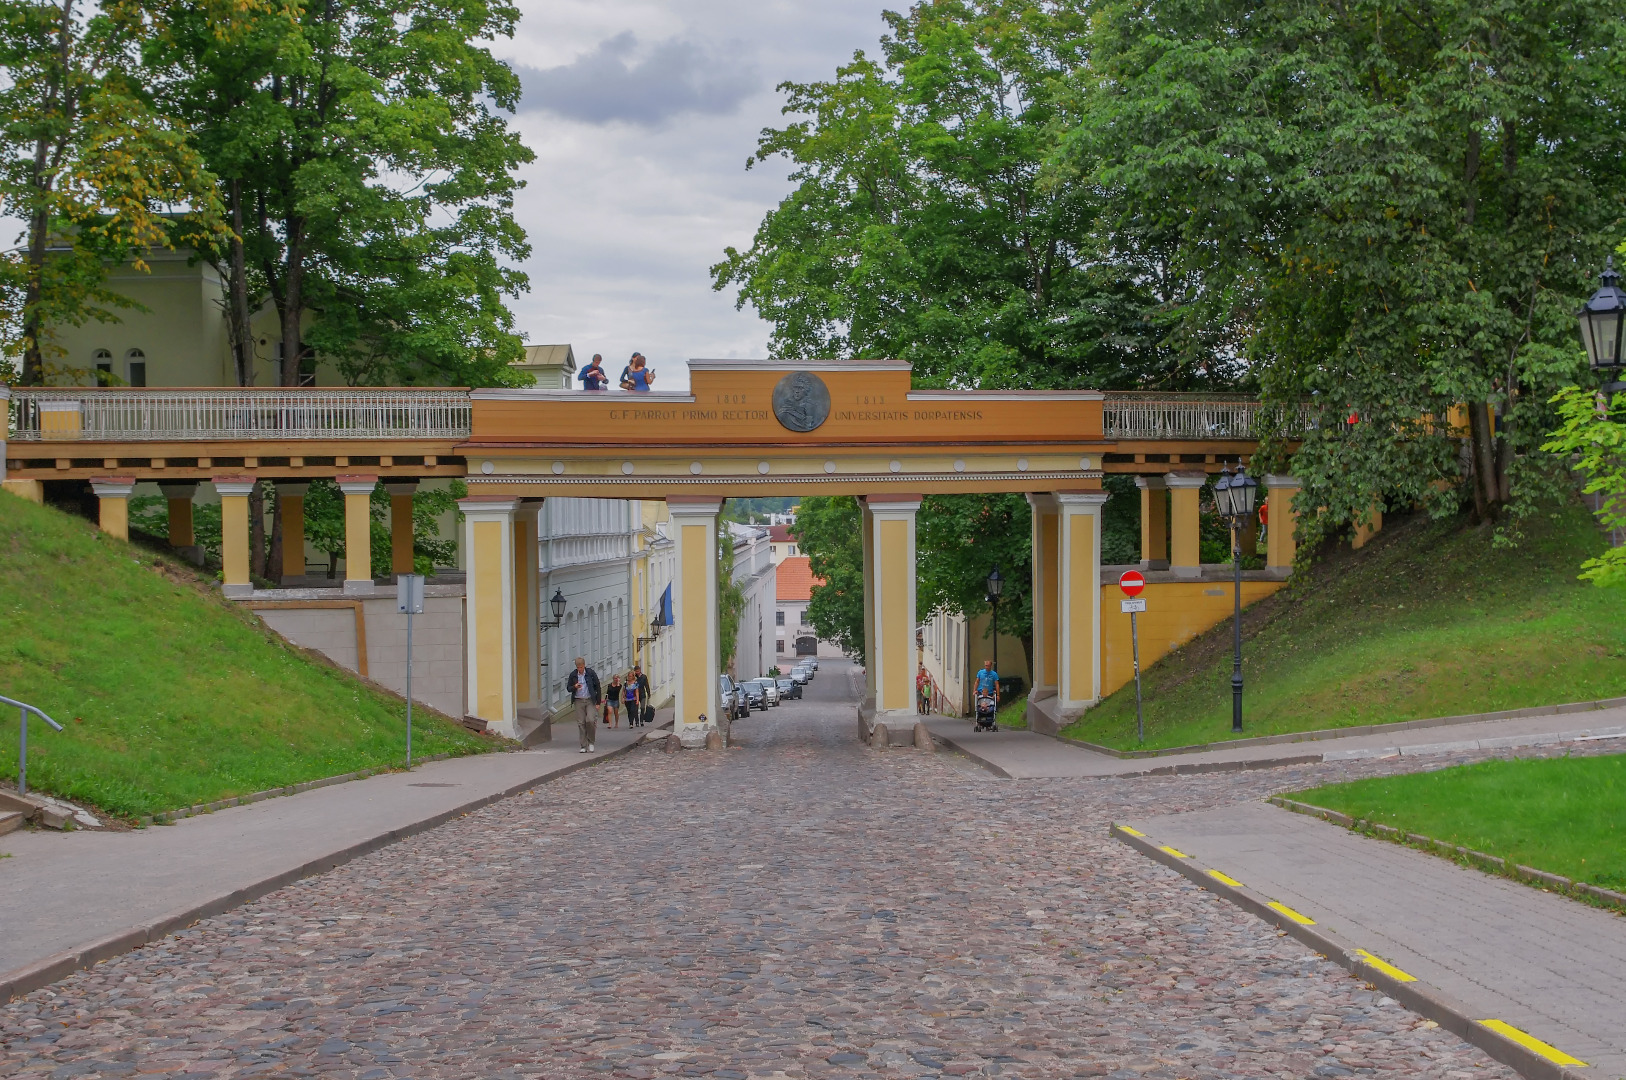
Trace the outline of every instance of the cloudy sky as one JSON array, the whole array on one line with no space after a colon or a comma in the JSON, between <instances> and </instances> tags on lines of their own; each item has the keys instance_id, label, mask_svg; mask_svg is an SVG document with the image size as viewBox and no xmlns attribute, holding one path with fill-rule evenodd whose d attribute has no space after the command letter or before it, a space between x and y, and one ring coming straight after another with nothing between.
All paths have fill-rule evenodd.
<instances>
[{"instance_id":1,"label":"cloudy sky","mask_svg":"<svg viewBox=\"0 0 1626 1080\"><path fill-rule=\"evenodd\" d=\"M707 271L728 245L747 246L760 218L789 191L783 158L744 171L761 127L784 123L776 83L827 78L859 48L874 53L883 28L880 11L904 3L881 0L519 0L524 16L516 37L493 48L520 73L526 95L514 123L538 158L526 171L516 213L534 248L526 269L532 289L514 302L518 329L530 344L571 342L581 363L598 351L616 371L635 348L651 358L660 390L686 387L685 358L765 356L768 329L750 310L735 311L733 294L712 292Z\"/></svg>"}]
</instances>

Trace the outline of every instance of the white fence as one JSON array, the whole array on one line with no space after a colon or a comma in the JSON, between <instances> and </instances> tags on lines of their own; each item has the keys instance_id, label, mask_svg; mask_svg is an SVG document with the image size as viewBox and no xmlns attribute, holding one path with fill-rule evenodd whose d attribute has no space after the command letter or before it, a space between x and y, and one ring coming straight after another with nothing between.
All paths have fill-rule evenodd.
<instances>
[{"instance_id":1,"label":"white fence","mask_svg":"<svg viewBox=\"0 0 1626 1080\"><path fill-rule=\"evenodd\" d=\"M44 438L118 442L129 441L414 439L463 439L471 434L471 404L467 390L431 388L353 389L123 389L29 388L12 388L10 440L41 441L42 415L47 415Z\"/></svg>"},{"instance_id":2,"label":"white fence","mask_svg":"<svg viewBox=\"0 0 1626 1080\"><path fill-rule=\"evenodd\" d=\"M1309 405L1288 406L1262 403L1256 399L1239 395L1107 392L1103 406L1104 438L1122 440L1252 440L1268 435L1300 436L1313 423Z\"/></svg>"}]
</instances>

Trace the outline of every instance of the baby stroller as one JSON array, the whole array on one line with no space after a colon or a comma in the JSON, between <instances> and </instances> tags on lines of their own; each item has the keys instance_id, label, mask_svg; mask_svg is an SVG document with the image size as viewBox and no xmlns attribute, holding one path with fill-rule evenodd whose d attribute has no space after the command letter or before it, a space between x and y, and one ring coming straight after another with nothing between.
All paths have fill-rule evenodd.
<instances>
[{"instance_id":1,"label":"baby stroller","mask_svg":"<svg viewBox=\"0 0 1626 1080\"><path fill-rule=\"evenodd\" d=\"M975 727L976 732L997 730L997 705L993 695L985 692L976 694Z\"/></svg>"}]
</instances>

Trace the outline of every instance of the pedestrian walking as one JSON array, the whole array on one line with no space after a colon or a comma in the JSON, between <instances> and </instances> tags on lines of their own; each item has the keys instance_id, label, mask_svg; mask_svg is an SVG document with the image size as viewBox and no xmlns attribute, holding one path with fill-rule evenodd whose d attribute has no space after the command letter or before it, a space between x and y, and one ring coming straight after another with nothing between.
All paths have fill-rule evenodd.
<instances>
[{"instance_id":1,"label":"pedestrian walking","mask_svg":"<svg viewBox=\"0 0 1626 1080\"><path fill-rule=\"evenodd\" d=\"M917 675L916 683L917 693L917 711L921 714L926 714L930 711L928 705L931 686L931 680L926 668L921 666Z\"/></svg>"},{"instance_id":2,"label":"pedestrian walking","mask_svg":"<svg viewBox=\"0 0 1626 1080\"><path fill-rule=\"evenodd\" d=\"M575 669L567 676L566 689L575 709L579 728L579 753L595 753L597 719L596 711L601 701L601 686L597 672L586 666L584 657L577 656L574 661Z\"/></svg>"},{"instance_id":3,"label":"pedestrian walking","mask_svg":"<svg viewBox=\"0 0 1626 1080\"><path fill-rule=\"evenodd\" d=\"M611 678L605 689L605 708L608 727L615 728L619 726L619 712L621 705L622 680L619 674L612 674ZM629 713L629 725L631 719Z\"/></svg>"},{"instance_id":4,"label":"pedestrian walking","mask_svg":"<svg viewBox=\"0 0 1626 1080\"><path fill-rule=\"evenodd\" d=\"M587 391L603 391L607 389L609 382L608 372L602 367L602 354L594 354L588 366L578 373L578 378L583 384L583 389Z\"/></svg>"},{"instance_id":5,"label":"pedestrian walking","mask_svg":"<svg viewBox=\"0 0 1626 1080\"><path fill-rule=\"evenodd\" d=\"M650 392L656 373L647 366L647 359L640 353L634 351L628 366L623 370L619 384L622 389L637 392Z\"/></svg>"},{"instance_id":6,"label":"pedestrian walking","mask_svg":"<svg viewBox=\"0 0 1626 1080\"><path fill-rule=\"evenodd\" d=\"M635 664L633 671L638 687L641 706L639 720L640 726L647 726L653 720L653 708L651 698L650 680L643 672L641 666Z\"/></svg>"},{"instance_id":7,"label":"pedestrian walking","mask_svg":"<svg viewBox=\"0 0 1626 1080\"><path fill-rule=\"evenodd\" d=\"M640 717L641 711L642 699L635 673L628 671L623 686L623 695L626 712L629 718L629 727L636 722L633 718Z\"/></svg>"}]
</instances>

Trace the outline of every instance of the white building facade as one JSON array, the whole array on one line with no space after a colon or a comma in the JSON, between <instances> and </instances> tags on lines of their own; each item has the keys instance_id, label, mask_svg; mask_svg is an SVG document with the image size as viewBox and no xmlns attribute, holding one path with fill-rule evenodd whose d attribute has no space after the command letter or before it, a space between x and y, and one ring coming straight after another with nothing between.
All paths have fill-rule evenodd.
<instances>
[{"instance_id":1,"label":"white building facade","mask_svg":"<svg viewBox=\"0 0 1626 1080\"><path fill-rule=\"evenodd\" d=\"M768 528L729 522L726 527L733 542L734 562L732 580L744 593L733 666L734 677L743 680L765 676L775 664L775 570Z\"/></svg>"}]
</instances>

